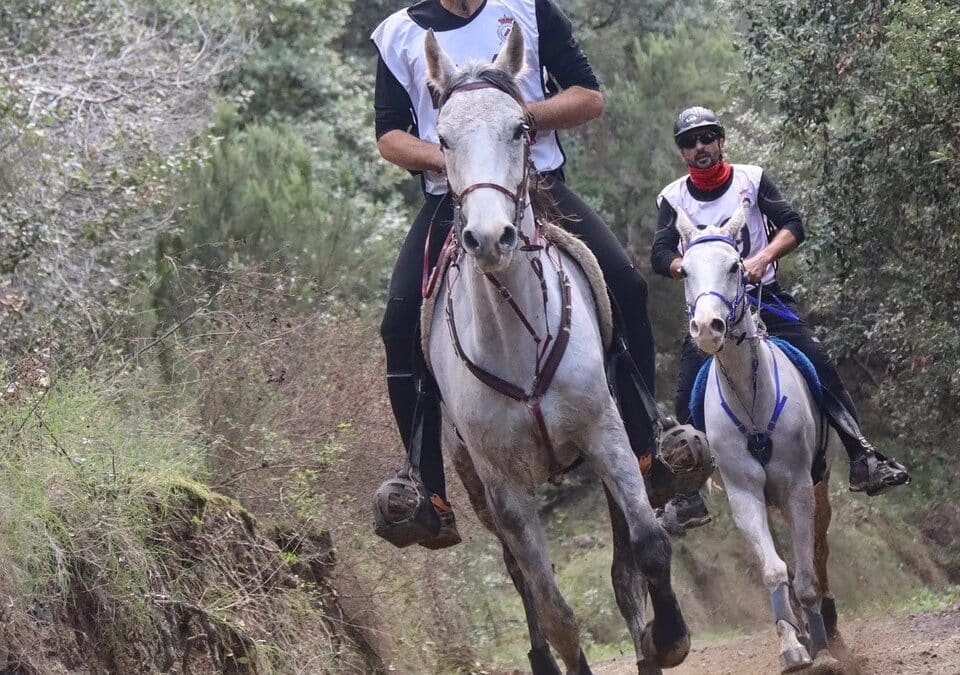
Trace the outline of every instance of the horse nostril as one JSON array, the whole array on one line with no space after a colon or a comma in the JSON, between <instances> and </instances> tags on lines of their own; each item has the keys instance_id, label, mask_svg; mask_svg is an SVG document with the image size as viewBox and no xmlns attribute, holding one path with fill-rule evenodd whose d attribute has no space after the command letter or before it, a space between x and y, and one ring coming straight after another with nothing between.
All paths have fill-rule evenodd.
<instances>
[{"instance_id":1,"label":"horse nostril","mask_svg":"<svg viewBox=\"0 0 960 675\"><path fill-rule=\"evenodd\" d=\"M477 251L480 247L480 243L475 236L470 230L464 230L463 235L463 244L465 248L469 251Z\"/></svg>"},{"instance_id":2,"label":"horse nostril","mask_svg":"<svg viewBox=\"0 0 960 675\"><path fill-rule=\"evenodd\" d=\"M699 325L696 321L692 320L689 323L689 331L691 336L695 338L699 335L700 331Z\"/></svg>"},{"instance_id":3,"label":"horse nostril","mask_svg":"<svg viewBox=\"0 0 960 675\"><path fill-rule=\"evenodd\" d=\"M716 318L710 322L710 327L716 332L721 334L725 332L725 323L722 319Z\"/></svg>"},{"instance_id":4,"label":"horse nostril","mask_svg":"<svg viewBox=\"0 0 960 675\"><path fill-rule=\"evenodd\" d=\"M514 247L517 241L517 231L515 227L511 225L505 227L499 241L499 245L502 250L508 250Z\"/></svg>"}]
</instances>

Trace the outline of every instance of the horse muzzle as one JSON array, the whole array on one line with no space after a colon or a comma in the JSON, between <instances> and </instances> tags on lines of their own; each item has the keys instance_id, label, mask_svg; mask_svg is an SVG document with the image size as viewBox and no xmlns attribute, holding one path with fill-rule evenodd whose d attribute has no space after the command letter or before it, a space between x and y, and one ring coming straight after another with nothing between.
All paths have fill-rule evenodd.
<instances>
[{"instance_id":1,"label":"horse muzzle","mask_svg":"<svg viewBox=\"0 0 960 675\"><path fill-rule=\"evenodd\" d=\"M484 273L493 273L501 271L509 265L512 259L512 254L516 250L519 239L517 228L511 224L506 224L492 227L481 228L468 226L464 228L461 234L461 240L464 250L473 257L478 268Z\"/></svg>"},{"instance_id":2,"label":"horse muzzle","mask_svg":"<svg viewBox=\"0 0 960 675\"><path fill-rule=\"evenodd\" d=\"M708 354L715 354L721 350L725 339L727 326L725 321L721 318L717 317L700 318L695 316L689 323L689 334L700 350Z\"/></svg>"}]
</instances>

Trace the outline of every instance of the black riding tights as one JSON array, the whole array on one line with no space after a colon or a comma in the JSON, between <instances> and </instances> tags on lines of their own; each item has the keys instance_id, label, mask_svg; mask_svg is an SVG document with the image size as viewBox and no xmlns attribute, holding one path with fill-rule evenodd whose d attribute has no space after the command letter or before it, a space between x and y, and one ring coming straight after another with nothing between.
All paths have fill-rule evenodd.
<instances>
[{"instance_id":1,"label":"black riding tights","mask_svg":"<svg viewBox=\"0 0 960 675\"><path fill-rule=\"evenodd\" d=\"M401 248L392 274L387 305L381 325L381 335L386 349L388 393L403 442L409 454L417 400L416 382L423 375L425 393L420 399L425 410L420 462L421 475L428 490L446 498L442 456L440 448L439 397L431 377L425 374L418 330L425 242L430 232L429 261L432 268L450 228L453 212L450 194L440 196L428 195ZM646 283L612 232L595 212L556 177L543 177L544 185L561 213L573 219L560 222L563 228L581 238L597 258L610 292L621 311L629 350L652 393L654 378L654 343L646 309L647 293Z\"/></svg>"},{"instance_id":2,"label":"black riding tights","mask_svg":"<svg viewBox=\"0 0 960 675\"><path fill-rule=\"evenodd\" d=\"M824 347L804 319L800 309L794 298L774 284L763 288L761 317L770 335L784 339L799 350L810 359L820 379L824 396L824 409L840 436L851 461L863 454L864 448L861 443L862 433L856 408L840 377L835 365ZM685 423L690 421L689 403L695 380L701 366L707 357L697 347L688 335L682 345L675 405L675 410L678 420ZM778 316L766 309L768 303L776 304L774 294L800 321L791 321Z\"/></svg>"}]
</instances>

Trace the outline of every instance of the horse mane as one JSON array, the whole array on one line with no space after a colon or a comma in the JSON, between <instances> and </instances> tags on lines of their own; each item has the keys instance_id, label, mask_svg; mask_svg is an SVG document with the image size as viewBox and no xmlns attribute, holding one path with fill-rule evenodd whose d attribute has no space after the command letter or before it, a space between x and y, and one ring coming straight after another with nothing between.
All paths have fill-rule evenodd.
<instances>
[{"instance_id":1,"label":"horse mane","mask_svg":"<svg viewBox=\"0 0 960 675\"><path fill-rule=\"evenodd\" d=\"M441 108L456 90L465 85L475 82L485 82L510 96L521 106L525 118L530 124L534 121L525 104L517 81L506 72L482 61L474 61L467 64L447 85L437 98ZM556 179L543 177L531 171L529 190L530 203L536 219L558 224L564 220L573 221L575 217L563 214L546 188L545 181Z\"/></svg>"}]
</instances>

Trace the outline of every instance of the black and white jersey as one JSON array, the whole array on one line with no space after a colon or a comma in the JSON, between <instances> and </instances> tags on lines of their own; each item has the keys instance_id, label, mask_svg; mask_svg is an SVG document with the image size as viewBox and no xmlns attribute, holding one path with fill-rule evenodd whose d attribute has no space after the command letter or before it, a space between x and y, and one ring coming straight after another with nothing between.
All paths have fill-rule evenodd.
<instances>
[{"instance_id":1,"label":"black and white jersey","mask_svg":"<svg viewBox=\"0 0 960 675\"><path fill-rule=\"evenodd\" d=\"M525 101L543 101L548 95L550 79L562 88L576 85L596 90L600 88L595 76L572 33L571 21L549 0L488 0L469 18L460 17L444 9L438 0L425 0L386 18L370 35L380 55L378 68L375 99L377 138L394 129L409 131L423 140L438 143L437 129L438 109L427 83L427 67L422 45L427 30L432 28L440 45L456 64L463 65L472 60L494 60L514 24L524 33L526 70L518 82ZM563 166L564 156L556 131L539 134L531 149L531 156L538 171L550 171ZM424 173L424 189L431 194L443 194L447 188L445 177L430 171Z\"/></svg>"},{"instance_id":2,"label":"black and white jersey","mask_svg":"<svg viewBox=\"0 0 960 675\"><path fill-rule=\"evenodd\" d=\"M730 176L722 186L710 192L697 189L686 175L665 186L656 199L659 210L658 228L651 251L651 262L655 271L669 277L669 265L678 254L682 255L682 243L675 224L677 211L682 210L696 227L723 226L745 199L750 203L746 216L746 225L741 235L740 252L744 259L762 250L779 229L785 228L792 232L799 242L803 241L805 234L800 216L780 194L778 190L759 166L734 164ZM762 286L776 282L776 262L765 269L761 282Z\"/></svg>"}]
</instances>

